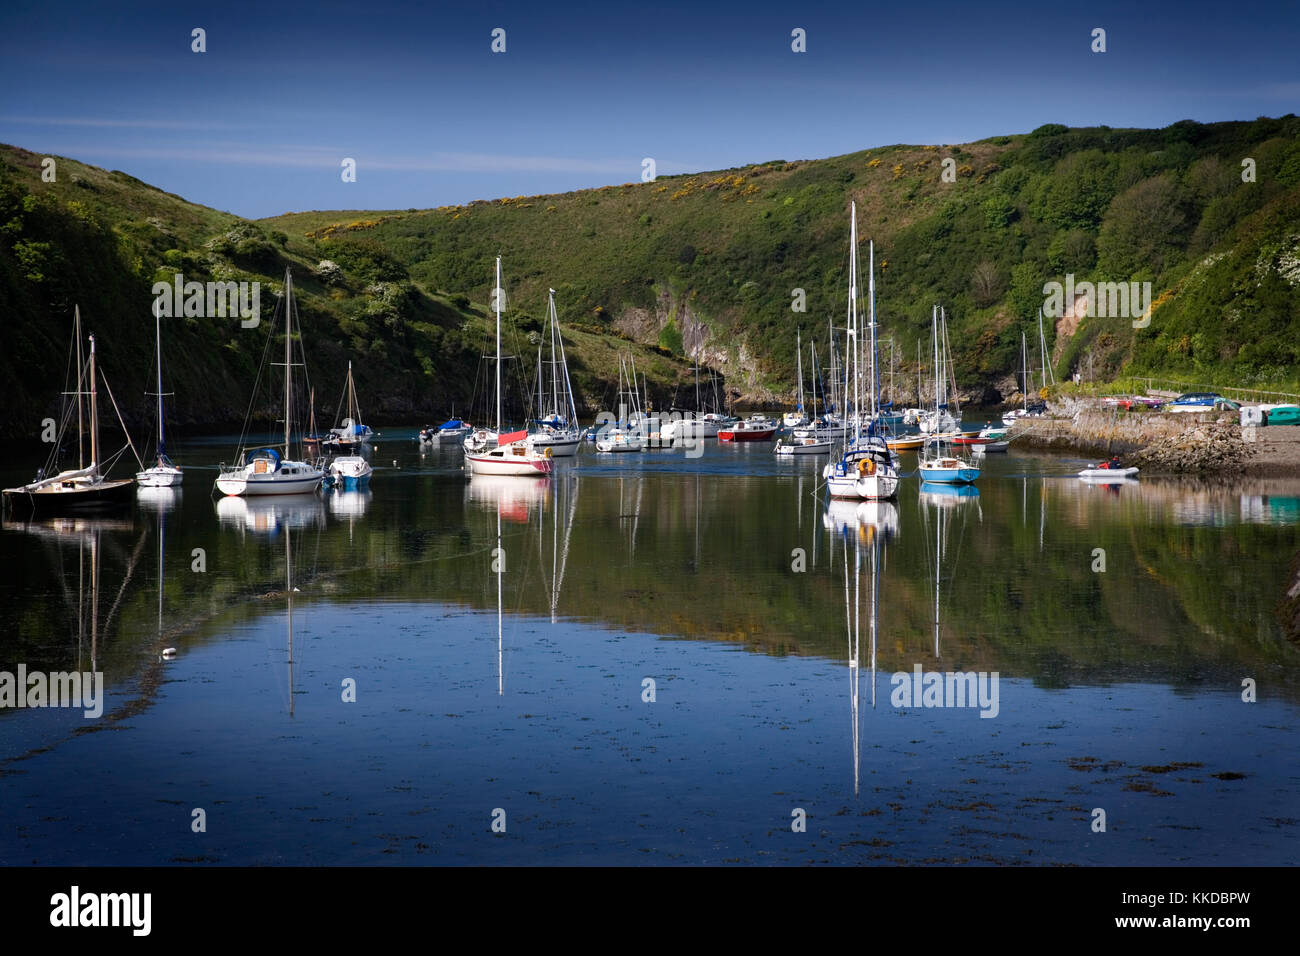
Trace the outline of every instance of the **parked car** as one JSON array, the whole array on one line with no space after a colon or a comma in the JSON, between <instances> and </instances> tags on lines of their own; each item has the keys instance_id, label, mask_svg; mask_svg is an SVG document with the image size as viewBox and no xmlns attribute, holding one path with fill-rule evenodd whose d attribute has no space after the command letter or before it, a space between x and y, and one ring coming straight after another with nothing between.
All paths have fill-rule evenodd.
<instances>
[{"instance_id":1,"label":"parked car","mask_svg":"<svg viewBox=\"0 0 1300 956\"><path fill-rule=\"evenodd\" d=\"M1241 407L1241 403L1225 398L1217 398L1212 406L1215 411L1238 411Z\"/></svg>"},{"instance_id":2,"label":"parked car","mask_svg":"<svg viewBox=\"0 0 1300 956\"><path fill-rule=\"evenodd\" d=\"M1294 405L1277 405L1264 409L1264 424L1271 426L1286 425L1300 425L1300 406Z\"/></svg>"},{"instance_id":3,"label":"parked car","mask_svg":"<svg viewBox=\"0 0 1300 956\"><path fill-rule=\"evenodd\" d=\"M1211 392L1190 392L1181 395L1166 406L1169 411L1176 412L1189 412L1208 411L1214 409L1216 401L1222 400L1222 396Z\"/></svg>"}]
</instances>

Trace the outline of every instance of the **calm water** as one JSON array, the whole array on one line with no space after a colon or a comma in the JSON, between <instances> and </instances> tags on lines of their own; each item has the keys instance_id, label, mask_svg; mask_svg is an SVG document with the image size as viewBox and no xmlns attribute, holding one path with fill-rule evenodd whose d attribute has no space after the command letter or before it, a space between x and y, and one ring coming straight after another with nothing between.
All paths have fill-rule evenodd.
<instances>
[{"instance_id":1,"label":"calm water","mask_svg":"<svg viewBox=\"0 0 1300 956\"><path fill-rule=\"evenodd\" d=\"M1079 459L1023 453L989 457L975 495L956 496L906 478L896 503L861 507L817 499L820 457L777 461L766 444L632 455L583 457L548 480L466 479L455 449L420 454L406 431L381 438L371 492L291 501L213 500L210 483L233 441L189 444L185 491L148 500L121 518L6 525L0 537L0 671L102 670L108 699L99 720L70 709L0 709L0 861L7 863L881 863L1286 864L1300 856L1300 651L1283 637L1278 614L1300 539L1300 482L1199 485L1145 480L1113 489L1078 482ZM993 706L917 706L894 689L915 669L998 675ZM1255 681L1256 702L1243 702L1243 678ZM206 832L193 832L194 809L206 812ZM492 573L498 539L506 570Z\"/></svg>"}]
</instances>

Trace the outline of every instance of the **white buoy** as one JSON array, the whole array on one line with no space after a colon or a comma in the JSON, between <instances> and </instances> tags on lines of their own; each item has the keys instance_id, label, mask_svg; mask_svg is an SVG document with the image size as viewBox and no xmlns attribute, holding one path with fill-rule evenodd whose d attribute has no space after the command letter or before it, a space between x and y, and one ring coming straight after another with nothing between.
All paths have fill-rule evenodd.
<instances>
[{"instance_id":1,"label":"white buoy","mask_svg":"<svg viewBox=\"0 0 1300 956\"><path fill-rule=\"evenodd\" d=\"M174 647L167 647L162 652L162 657L165 659L170 659L175 657L179 651Z\"/></svg>"}]
</instances>

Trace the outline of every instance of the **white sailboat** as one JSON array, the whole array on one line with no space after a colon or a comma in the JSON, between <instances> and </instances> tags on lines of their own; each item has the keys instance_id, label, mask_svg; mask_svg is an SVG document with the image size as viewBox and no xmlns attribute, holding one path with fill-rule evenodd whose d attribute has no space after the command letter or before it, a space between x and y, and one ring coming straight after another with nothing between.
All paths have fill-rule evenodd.
<instances>
[{"instance_id":1,"label":"white sailboat","mask_svg":"<svg viewBox=\"0 0 1300 956\"><path fill-rule=\"evenodd\" d=\"M644 442L640 434L628 423L641 420L640 404L635 382L635 372L634 365L629 371L624 356L620 354L619 405L619 413L617 422L604 426L598 433L596 447L598 451L606 453L626 452L630 453L641 452L644 447ZM624 387L625 379L627 384L626 391Z\"/></svg>"},{"instance_id":2,"label":"white sailboat","mask_svg":"<svg viewBox=\"0 0 1300 956\"><path fill-rule=\"evenodd\" d=\"M561 334L559 330L555 302L555 289L549 289L548 335L551 354L548 361L543 361L544 343L539 343L538 358L538 401L537 430L528 435L527 442L529 447L544 454L548 448L552 457L575 457L582 439ZM546 388L547 377L545 371L548 367L550 372L550 389Z\"/></svg>"},{"instance_id":3,"label":"white sailboat","mask_svg":"<svg viewBox=\"0 0 1300 956\"><path fill-rule=\"evenodd\" d=\"M284 430L283 454L273 446L242 450L239 463L233 466L222 465L215 487L227 496L257 496L315 493L324 478L324 471L314 462L291 459L293 415L292 378L293 359L292 350L294 320L296 309L293 303L291 272L286 268L284 297L281 304L284 314L284 364L283 418Z\"/></svg>"},{"instance_id":4,"label":"white sailboat","mask_svg":"<svg viewBox=\"0 0 1300 956\"><path fill-rule=\"evenodd\" d=\"M372 432L367 426L357 424L361 416L356 396L351 361L349 361L345 388L347 414L340 427L331 430L332 439L326 439L325 447L342 448L358 451L363 449ZM362 490L367 486L373 472L372 466L363 454L353 453L336 457L329 462L328 471L335 486L344 491Z\"/></svg>"},{"instance_id":5,"label":"white sailboat","mask_svg":"<svg viewBox=\"0 0 1300 956\"><path fill-rule=\"evenodd\" d=\"M798 403L795 411L785 413L783 417L783 424L787 427L792 428L801 427L809 423L804 411L804 390L802 372L802 362L801 329L797 329L796 355L797 359L797 385Z\"/></svg>"},{"instance_id":6,"label":"white sailboat","mask_svg":"<svg viewBox=\"0 0 1300 956\"><path fill-rule=\"evenodd\" d=\"M946 319L942 309L936 306L932 308L935 372L935 407L921 414L918 427L923 434L939 437L951 438L960 435L960 410L955 417L949 408L948 398L950 386L955 400L956 396L955 381L952 377L950 356L948 346Z\"/></svg>"},{"instance_id":7,"label":"white sailboat","mask_svg":"<svg viewBox=\"0 0 1300 956\"><path fill-rule=\"evenodd\" d=\"M156 456L154 465L136 474L136 482L140 488L163 488L181 485L183 476L182 469L171 461L166 454L164 439L164 427L163 398L161 374L161 334L159 308L155 305L156 333L156 354L157 440Z\"/></svg>"},{"instance_id":8,"label":"white sailboat","mask_svg":"<svg viewBox=\"0 0 1300 956\"><path fill-rule=\"evenodd\" d=\"M342 405L346 408L345 414L339 426L330 429L330 433L324 438L323 445L327 450L353 450L369 444L374 433L368 426L361 423L361 414L356 396L351 360L349 362Z\"/></svg>"},{"instance_id":9,"label":"white sailboat","mask_svg":"<svg viewBox=\"0 0 1300 956\"><path fill-rule=\"evenodd\" d=\"M869 418L863 421L861 394L863 373L858 310L856 203L851 208L850 264L847 345L845 352L845 416L850 428L840 458L826 465L822 473L832 497L874 500L893 498L897 493L899 478L892 454L884 439L874 433L876 405L874 281L874 242L869 246L870 336L871 366L869 372L870 389ZM850 410L848 391L852 388L852 405Z\"/></svg>"},{"instance_id":10,"label":"white sailboat","mask_svg":"<svg viewBox=\"0 0 1300 956\"><path fill-rule=\"evenodd\" d=\"M468 439L466 444L465 465L472 474L527 477L541 477L551 474L553 457L549 451L538 451L528 445L526 429L506 434L501 433L502 404L500 343L502 294L501 279L501 260L499 255L496 259L496 284L495 288L496 334L495 392L496 402L495 446L482 451L471 451Z\"/></svg>"},{"instance_id":11,"label":"white sailboat","mask_svg":"<svg viewBox=\"0 0 1300 956\"><path fill-rule=\"evenodd\" d=\"M50 457L33 482L18 487L3 489L4 504L17 514L49 515L119 504L129 500L134 481L130 479L109 479L101 470L98 421L98 401L95 336L90 334L88 368L82 367L79 307L74 312L74 344L77 375L75 391L64 394L75 395L78 425L78 468L60 471L46 478L46 471L57 466L64 434L70 422L72 403L67 403ZM83 454L82 397L89 398L90 462L86 464ZM109 458L109 467L116 457L119 452ZM89 390L84 389L88 380Z\"/></svg>"}]
</instances>

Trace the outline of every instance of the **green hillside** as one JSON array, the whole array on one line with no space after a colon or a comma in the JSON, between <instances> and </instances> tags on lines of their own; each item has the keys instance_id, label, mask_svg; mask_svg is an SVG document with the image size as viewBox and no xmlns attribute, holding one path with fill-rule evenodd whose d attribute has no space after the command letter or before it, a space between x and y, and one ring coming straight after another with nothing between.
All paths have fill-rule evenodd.
<instances>
[{"instance_id":1,"label":"green hillside","mask_svg":"<svg viewBox=\"0 0 1300 956\"><path fill-rule=\"evenodd\" d=\"M1150 327L1136 330L1123 318L1066 319L1047 332L1058 379L1088 359L1098 378L1128 371L1196 381L1298 390L1300 370L1300 118L1213 124L1181 122L1161 130L1067 129L1059 125L959 146L893 146L821 160L769 161L752 166L549 196L505 198L431 210L309 212L250 222L183 201L126 176L59 158L57 182L41 182L40 155L0 146L0 299L10 320L0 332L0 370L11 384L4 427L10 434L33 434L62 381L73 302L97 332L119 401L143 422L152 345L151 283L180 271L189 279L255 279L278 289L286 263L294 268L318 410L329 419L346 360L355 359L363 406L375 421L424 419L470 403L487 333L493 256L503 255L512 351L526 356L554 287L577 384L591 411L612 398L617 350L634 338L658 405L669 403L695 357L723 372L733 395L768 404L792 392L796 326L823 342L827 321L845 312L849 200L857 201L861 239L875 239L878 313L883 334L897 343L902 380L914 382L917 341L927 339L932 304L948 308L959 383L973 396L995 399L1019 364L1019 334L1034 320L1048 280L1151 281L1157 304ZM241 330L235 320L179 319L166 332L187 360L170 364L177 413L192 426L214 427L241 421L266 330ZM795 288L806 291L806 312L791 311ZM1254 182L1242 181L1245 159L1253 160Z\"/></svg>"}]
</instances>

